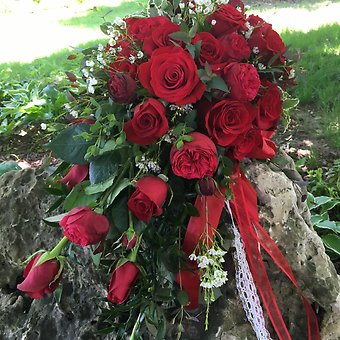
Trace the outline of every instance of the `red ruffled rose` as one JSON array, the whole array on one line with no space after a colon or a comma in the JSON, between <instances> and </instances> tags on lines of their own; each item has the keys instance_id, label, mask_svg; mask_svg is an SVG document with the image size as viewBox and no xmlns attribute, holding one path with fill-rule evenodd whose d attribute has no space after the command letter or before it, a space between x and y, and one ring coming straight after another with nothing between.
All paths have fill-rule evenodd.
<instances>
[{"instance_id":1,"label":"red ruffled rose","mask_svg":"<svg viewBox=\"0 0 340 340\"><path fill-rule=\"evenodd\" d=\"M166 109L162 103L157 100L153 98L149 98L144 102L136 106L134 110L134 114L133 118L129 121L125 123L124 128L126 135L127 140L133 143L143 145L148 145L152 143L165 134L169 130L169 126L168 121L166 117Z\"/></svg>"},{"instance_id":2,"label":"red ruffled rose","mask_svg":"<svg viewBox=\"0 0 340 340\"><path fill-rule=\"evenodd\" d=\"M200 179L206 176L212 176L215 172L218 165L217 151L215 145L210 138L203 134L198 132L195 132L188 134L192 137L192 141L184 143L184 146L179 149L175 146L172 147L170 154L170 162L175 175L188 179Z\"/></svg>"},{"instance_id":3,"label":"red ruffled rose","mask_svg":"<svg viewBox=\"0 0 340 340\"><path fill-rule=\"evenodd\" d=\"M91 210L91 208L85 206L73 208L59 223L64 229L63 235L67 237L71 242L84 246L95 244L101 242L108 232L109 230L109 223L106 217Z\"/></svg>"},{"instance_id":4,"label":"red ruffled rose","mask_svg":"<svg viewBox=\"0 0 340 340\"><path fill-rule=\"evenodd\" d=\"M246 22L246 16L235 8L235 7L229 4L227 4L222 6L215 12L208 16L207 21L210 25L213 20L217 22L213 25L210 32L216 37L220 37L226 34L234 32L241 30L246 31L248 30L245 24Z\"/></svg>"},{"instance_id":5,"label":"red ruffled rose","mask_svg":"<svg viewBox=\"0 0 340 340\"><path fill-rule=\"evenodd\" d=\"M222 44L223 50L223 59L226 60L233 60L240 61L244 59L248 59L250 57L251 51L250 47L245 39L242 35L235 32L232 33L224 36L223 36L219 39L221 46Z\"/></svg>"},{"instance_id":6,"label":"red ruffled rose","mask_svg":"<svg viewBox=\"0 0 340 340\"><path fill-rule=\"evenodd\" d=\"M208 132L208 133L217 144L223 146L229 146L236 142L239 136L248 131L251 127L252 122L256 115L256 108L247 102L242 102L230 99L226 99L211 104L211 105L205 108L205 126Z\"/></svg>"},{"instance_id":7,"label":"red ruffled rose","mask_svg":"<svg viewBox=\"0 0 340 340\"><path fill-rule=\"evenodd\" d=\"M136 280L138 276L139 272L138 268L133 262L127 262L122 265L116 268L112 274L110 282L107 300L115 304L120 304L124 303L127 299L130 293L133 284Z\"/></svg>"},{"instance_id":8,"label":"red ruffled rose","mask_svg":"<svg viewBox=\"0 0 340 340\"><path fill-rule=\"evenodd\" d=\"M136 81L132 77L127 74L121 73L113 73L110 78L107 84L108 88L109 95L114 102L122 104L127 104L132 102L136 97Z\"/></svg>"},{"instance_id":9,"label":"red ruffled rose","mask_svg":"<svg viewBox=\"0 0 340 340\"><path fill-rule=\"evenodd\" d=\"M200 56L199 54L198 60L201 66L204 66L207 61L210 64L216 64L221 63L224 50L220 41L216 39L213 35L208 32L200 32L193 38L192 43L194 45L201 41Z\"/></svg>"},{"instance_id":10,"label":"red ruffled rose","mask_svg":"<svg viewBox=\"0 0 340 340\"><path fill-rule=\"evenodd\" d=\"M143 49L146 54L150 56L154 50L160 47L170 46L174 45L171 38L169 36L170 34L175 32L180 31L180 26L172 22L168 19L168 21L163 23L162 25L153 29L149 36L145 37L143 45Z\"/></svg>"},{"instance_id":11,"label":"red ruffled rose","mask_svg":"<svg viewBox=\"0 0 340 340\"><path fill-rule=\"evenodd\" d=\"M281 94L279 89L277 85L268 81L264 81L262 84L266 87L266 89L258 101L258 105L259 109L256 119L256 124L259 128L263 130L267 130L271 129L276 126L280 118L282 110L283 102L281 99Z\"/></svg>"},{"instance_id":12,"label":"red ruffled rose","mask_svg":"<svg viewBox=\"0 0 340 340\"><path fill-rule=\"evenodd\" d=\"M58 180L58 182L63 183L67 186L69 190L70 190L75 186L83 181L88 177L89 171L89 165L87 164L75 164L66 175L62 178Z\"/></svg>"},{"instance_id":13,"label":"red ruffled rose","mask_svg":"<svg viewBox=\"0 0 340 340\"><path fill-rule=\"evenodd\" d=\"M171 47L162 47L154 51L149 61L140 65L139 70L139 79L143 87L147 89L151 94L171 103L178 105L183 105L197 102L202 97L205 90L205 86L201 81L197 73L197 67L191 55L182 48L177 46Z\"/></svg>"},{"instance_id":14,"label":"red ruffled rose","mask_svg":"<svg viewBox=\"0 0 340 340\"><path fill-rule=\"evenodd\" d=\"M223 77L227 84L230 92L229 95L230 98L242 101L252 101L256 96L259 90L261 83L259 75L256 68L253 65L245 63L233 63L224 68L224 77Z\"/></svg>"},{"instance_id":15,"label":"red ruffled rose","mask_svg":"<svg viewBox=\"0 0 340 340\"><path fill-rule=\"evenodd\" d=\"M136 217L142 221L149 221L152 216L157 216L162 215L163 211L162 207L166 199L168 191L168 186L163 180L158 177L150 176L145 176L138 180L136 184L137 189L131 196L128 201L128 206L131 211Z\"/></svg>"},{"instance_id":16,"label":"red ruffled rose","mask_svg":"<svg viewBox=\"0 0 340 340\"><path fill-rule=\"evenodd\" d=\"M55 291L58 286L61 279L61 274L57 279L56 276L58 275L60 268L60 262L55 259L49 260L35 267L35 265L43 254L39 254L32 258L25 268L23 274L24 278L23 282L17 285L17 288L25 293L32 298L42 298L45 294L49 294Z\"/></svg>"}]
</instances>

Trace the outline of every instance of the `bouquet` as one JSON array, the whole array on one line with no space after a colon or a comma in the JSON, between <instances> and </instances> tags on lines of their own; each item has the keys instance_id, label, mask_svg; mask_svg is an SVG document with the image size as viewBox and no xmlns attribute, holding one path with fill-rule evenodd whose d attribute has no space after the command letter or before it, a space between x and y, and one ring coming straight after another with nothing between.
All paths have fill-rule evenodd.
<instances>
[{"instance_id":1,"label":"bouquet","mask_svg":"<svg viewBox=\"0 0 340 340\"><path fill-rule=\"evenodd\" d=\"M184 332L183 320L192 317L190 313L205 305L206 314L205 323L208 328L210 305L221 296L220 288L228 283L228 275L224 262L228 241L234 240L237 287L248 319L259 339L269 339L270 335L266 327L260 297L279 339L291 339L278 308L259 249L260 245L295 285L306 306L309 339L319 339L318 325L313 309L303 295L286 260L259 222L256 193L243 172L249 159L271 159L276 153L276 145L271 139L281 118L288 120L290 107L296 102L285 91L294 84L294 71L285 55L285 45L272 25L255 15L246 16L243 2L218 0L156 1L150 1L147 12L101 25L101 29L108 37L107 43L83 51L80 77L67 72L73 91L68 93L70 101L65 107L65 125L47 146L62 161L50 180L49 190L59 196L49 213L59 208L64 212L45 218L46 223L59 225L64 236L54 249L33 254L24 271L24 281L17 287L34 299L55 291L60 284L64 269L66 248L73 244L89 248L96 266L109 276L106 303L102 304L104 322L108 325L105 331L115 333L117 338L140 339L144 327L159 340L165 338L167 321L176 324L178 337Z\"/></svg>"}]
</instances>

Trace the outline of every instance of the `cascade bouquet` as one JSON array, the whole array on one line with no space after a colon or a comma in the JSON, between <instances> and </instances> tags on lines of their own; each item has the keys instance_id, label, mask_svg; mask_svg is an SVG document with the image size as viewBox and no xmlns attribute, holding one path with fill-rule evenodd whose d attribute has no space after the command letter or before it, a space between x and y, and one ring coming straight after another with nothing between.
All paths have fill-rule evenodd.
<instances>
[{"instance_id":1,"label":"cascade bouquet","mask_svg":"<svg viewBox=\"0 0 340 340\"><path fill-rule=\"evenodd\" d=\"M235 0L155 1L150 2L146 13L102 24L101 29L108 37L107 44L84 50L80 77L67 73L73 88L81 89L69 93L70 102L65 108L65 127L46 145L62 162L55 172L48 188L59 196L45 222L59 224L64 237L54 249L34 255L24 271L24 281L17 287L33 298L39 298L55 290L62 278L65 259L63 249L72 244L90 248L96 265L108 274L107 302L103 307L103 318L108 326L104 331L115 332L117 338L139 339L144 328L158 339L166 338L166 320L178 324L178 336L184 331L182 321L203 304L206 309L206 328L209 320L209 306L221 295L220 287L229 283L224 261L227 240L234 238L236 277L237 285L247 317L259 339L269 339L260 299L279 338L291 338L277 305L259 249L260 245L296 286L306 308L309 339L319 339L318 324L313 310L303 295L286 260L259 222L256 193L242 171L244 158L269 159L275 156L276 146L271 139L281 117L286 118L290 104L295 103L284 90L294 84L294 72L285 56L285 47L279 35L268 22L255 15L246 16L243 2ZM61 206L65 213L57 215L50 213Z\"/></svg>"}]
</instances>

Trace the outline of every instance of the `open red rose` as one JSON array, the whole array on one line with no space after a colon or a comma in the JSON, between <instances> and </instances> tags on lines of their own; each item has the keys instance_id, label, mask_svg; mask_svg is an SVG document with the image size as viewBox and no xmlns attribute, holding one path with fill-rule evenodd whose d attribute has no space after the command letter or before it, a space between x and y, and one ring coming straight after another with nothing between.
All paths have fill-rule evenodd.
<instances>
[{"instance_id":1,"label":"open red rose","mask_svg":"<svg viewBox=\"0 0 340 340\"><path fill-rule=\"evenodd\" d=\"M230 98L242 101L252 101L256 96L259 90L261 84L259 75L256 68L252 65L247 63L232 63L227 66L224 70L224 75L223 77L228 86L230 92L229 95Z\"/></svg>"},{"instance_id":2,"label":"open red rose","mask_svg":"<svg viewBox=\"0 0 340 340\"><path fill-rule=\"evenodd\" d=\"M136 183L137 188L131 196L128 201L128 207L136 217L142 221L149 221L152 216L157 216L162 215L163 211L162 207L166 199L168 191L168 186L163 180L158 177L150 176L146 176L139 179Z\"/></svg>"},{"instance_id":3,"label":"open red rose","mask_svg":"<svg viewBox=\"0 0 340 340\"><path fill-rule=\"evenodd\" d=\"M70 191L75 185L76 185L80 183L85 180L88 176L89 172L89 165L87 164L76 164L74 165L73 165L69 172L62 178L58 180L58 182L63 183L67 186Z\"/></svg>"},{"instance_id":4,"label":"open red rose","mask_svg":"<svg viewBox=\"0 0 340 340\"><path fill-rule=\"evenodd\" d=\"M256 115L256 108L247 102L242 102L230 99L224 99L213 103L205 108L205 126L208 132L208 133L217 144L223 146L227 146L231 145L236 141L238 137L246 132L251 128L251 124Z\"/></svg>"},{"instance_id":5,"label":"open red rose","mask_svg":"<svg viewBox=\"0 0 340 340\"><path fill-rule=\"evenodd\" d=\"M132 102L136 97L136 82L130 75L122 73L112 73L110 78L107 84L108 88L109 95L114 102L122 104L127 104Z\"/></svg>"},{"instance_id":6,"label":"open red rose","mask_svg":"<svg viewBox=\"0 0 340 340\"><path fill-rule=\"evenodd\" d=\"M281 94L279 89L277 85L268 81L263 81L262 85L263 84L266 88L264 92L258 101L258 105L259 109L256 119L256 124L260 129L264 130L268 130L274 128L277 124L280 118L282 110L283 102L281 99Z\"/></svg>"},{"instance_id":7,"label":"open red rose","mask_svg":"<svg viewBox=\"0 0 340 340\"><path fill-rule=\"evenodd\" d=\"M147 37L151 35L153 30L158 27L164 23L166 23L170 20L164 16L154 16L156 17L138 18L132 17L124 19L127 25L128 34L135 40L140 41L142 41Z\"/></svg>"},{"instance_id":8,"label":"open red rose","mask_svg":"<svg viewBox=\"0 0 340 340\"><path fill-rule=\"evenodd\" d=\"M228 60L233 60L240 61L244 59L249 59L251 52L251 50L247 42L244 37L240 34L234 32L223 36L218 39L223 48L223 60L227 61Z\"/></svg>"},{"instance_id":9,"label":"open red rose","mask_svg":"<svg viewBox=\"0 0 340 340\"><path fill-rule=\"evenodd\" d=\"M276 31L272 29L272 25L264 22L262 24L254 29L249 39L248 40L248 44L252 50L255 46L259 51L258 56L261 62L267 63L273 57L278 54L278 59L272 64L275 65L278 63L284 63L285 59L284 56L285 50L285 46L280 36Z\"/></svg>"},{"instance_id":10,"label":"open red rose","mask_svg":"<svg viewBox=\"0 0 340 340\"><path fill-rule=\"evenodd\" d=\"M152 94L168 102L178 105L183 105L197 102L202 97L205 90L205 86L201 81L197 73L197 67L191 55L182 48L177 46L171 47L161 47L154 51L150 59L146 62L140 65L139 70L139 79L143 87L147 89Z\"/></svg>"},{"instance_id":11,"label":"open red rose","mask_svg":"<svg viewBox=\"0 0 340 340\"><path fill-rule=\"evenodd\" d=\"M32 258L25 268L23 274L24 278L25 278L23 282L17 285L17 288L25 293L32 298L42 298L45 294L49 294L56 290L58 286L61 279L61 274L57 279L56 277L60 269L60 263L58 260L54 259L44 262L36 267L35 265L43 254L39 254Z\"/></svg>"},{"instance_id":12,"label":"open red rose","mask_svg":"<svg viewBox=\"0 0 340 340\"><path fill-rule=\"evenodd\" d=\"M110 74L113 74L118 72L127 74L134 79L136 79L137 72L137 68L136 64L132 64L124 57L118 57L115 62L110 64L109 66L109 70Z\"/></svg>"},{"instance_id":13,"label":"open red rose","mask_svg":"<svg viewBox=\"0 0 340 340\"><path fill-rule=\"evenodd\" d=\"M73 208L64 218L58 223L64 228L63 235L67 237L71 242L84 246L95 244L101 242L106 235L109 229L109 223L106 217L91 210L91 208L84 206Z\"/></svg>"},{"instance_id":14,"label":"open red rose","mask_svg":"<svg viewBox=\"0 0 340 340\"><path fill-rule=\"evenodd\" d=\"M198 60L201 66L204 66L207 61L210 64L217 64L221 62L224 50L220 41L216 39L213 35L208 32L200 32L193 38L192 43L194 45L201 41L200 56L199 54Z\"/></svg>"},{"instance_id":15,"label":"open red rose","mask_svg":"<svg viewBox=\"0 0 340 340\"><path fill-rule=\"evenodd\" d=\"M127 140L133 143L143 145L148 145L154 142L159 138L165 134L169 129L169 125L166 116L166 109L162 103L157 100L153 98L149 98L144 102L136 106L134 110L134 114L133 118L129 121L125 123L124 128L126 135Z\"/></svg>"},{"instance_id":16,"label":"open red rose","mask_svg":"<svg viewBox=\"0 0 340 340\"><path fill-rule=\"evenodd\" d=\"M125 262L124 264L116 268L112 274L109 286L109 289L107 299L111 302L115 304L120 304L124 303L127 299L130 293L133 284L136 280L138 276L139 272L138 268L134 263L130 262Z\"/></svg>"},{"instance_id":17,"label":"open red rose","mask_svg":"<svg viewBox=\"0 0 340 340\"><path fill-rule=\"evenodd\" d=\"M210 138L199 132L193 132L189 134L192 138L192 141L184 143L184 146L179 149L175 146L172 147L170 154L170 162L175 175L188 179L200 179L206 176L212 176L216 170L218 165L217 151L215 145Z\"/></svg>"},{"instance_id":18,"label":"open red rose","mask_svg":"<svg viewBox=\"0 0 340 340\"><path fill-rule=\"evenodd\" d=\"M168 21L163 23L157 27L155 27L149 35L145 37L143 45L143 49L146 54L150 56L154 50L160 47L170 46L174 46L173 41L169 36L172 33L176 32L180 30L180 26L172 22L168 18Z\"/></svg>"},{"instance_id":19,"label":"open red rose","mask_svg":"<svg viewBox=\"0 0 340 340\"><path fill-rule=\"evenodd\" d=\"M209 24L214 20L216 23L212 27L210 32L216 37L220 37L226 34L239 31L246 31L248 30L245 24L246 22L246 16L235 8L235 7L229 4L227 4L222 6L216 11L207 17L207 21Z\"/></svg>"}]
</instances>

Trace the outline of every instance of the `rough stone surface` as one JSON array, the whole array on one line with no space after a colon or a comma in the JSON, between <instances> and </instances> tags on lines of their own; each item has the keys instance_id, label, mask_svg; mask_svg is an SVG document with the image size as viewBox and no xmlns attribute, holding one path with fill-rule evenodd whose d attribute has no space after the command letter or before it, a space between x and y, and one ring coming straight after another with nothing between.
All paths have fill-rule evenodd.
<instances>
[{"instance_id":1,"label":"rough stone surface","mask_svg":"<svg viewBox=\"0 0 340 340\"><path fill-rule=\"evenodd\" d=\"M0 339L7 340L22 340L84 339L89 340L98 338L95 334L97 317L100 312L96 303L98 299L105 296L106 287L102 283L100 276L86 260L87 256L79 252L79 259L83 266L75 266L74 270L67 270L63 278L63 296L60 304L56 304L53 300L53 296L47 296L43 299L32 300L22 294L15 288L22 275L23 261L31 254L39 249L50 249L57 243L61 236L60 231L48 226L41 221L50 202L49 198L43 187L43 180L34 170L28 169L21 171L8 173L0 177L0 232L1 236L0 245Z\"/></svg>"},{"instance_id":2,"label":"rough stone surface","mask_svg":"<svg viewBox=\"0 0 340 340\"><path fill-rule=\"evenodd\" d=\"M64 286L63 298L60 305L53 303L52 296L32 301L15 290L16 283L20 278L23 260L30 254L40 248L51 248L60 237L60 232L52 229L41 223L41 218L46 210L48 199L42 188L42 181L32 169L15 173L10 173L0 177L0 230L2 237L0 242L0 333L3 339L49 339L100 339L95 333L96 325L90 323L99 313L95 303L99 297L105 296L105 285L91 264L68 270L63 280ZM247 166L247 175L258 194L261 223L279 247L289 263L301 288L318 312L323 340L340 339L340 319L339 278L333 265L326 254L323 244L311 226L309 213L305 203L301 199L303 192L285 174L276 167L263 163L253 163ZM236 291L235 281L233 277L233 263L230 252L226 258L229 271L229 281L223 291L223 296L211 306L209 330L204 332L204 323L188 322L185 326L186 331L181 339L188 340L200 339L241 340L252 340L257 339L247 321ZM295 288L266 254L262 251L274 292L276 296L282 313L293 339L307 339L304 307ZM292 164L290 175L298 176ZM80 259L85 262L88 257L80 255ZM174 335L170 333L169 339L175 339ZM200 318L205 319L203 309Z\"/></svg>"}]
</instances>

